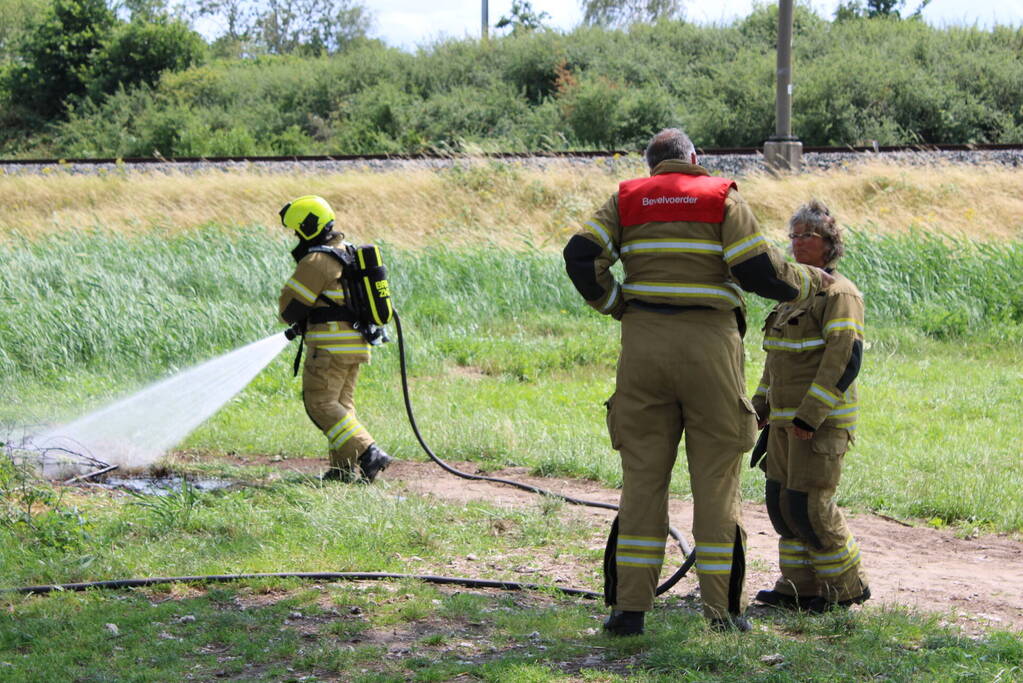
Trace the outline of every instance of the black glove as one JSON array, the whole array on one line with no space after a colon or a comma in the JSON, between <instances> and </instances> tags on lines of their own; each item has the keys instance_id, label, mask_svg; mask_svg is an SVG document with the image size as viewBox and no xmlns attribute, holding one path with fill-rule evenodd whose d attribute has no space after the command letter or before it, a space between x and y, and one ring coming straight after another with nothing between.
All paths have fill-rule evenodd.
<instances>
[{"instance_id":1,"label":"black glove","mask_svg":"<svg viewBox=\"0 0 1023 683\"><path fill-rule=\"evenodd\" d=\"M759 437L751 453L750 468L755 468L760 461L766 454L770 427L769 424L762 429Z\"/></svg>"}]
</instances>

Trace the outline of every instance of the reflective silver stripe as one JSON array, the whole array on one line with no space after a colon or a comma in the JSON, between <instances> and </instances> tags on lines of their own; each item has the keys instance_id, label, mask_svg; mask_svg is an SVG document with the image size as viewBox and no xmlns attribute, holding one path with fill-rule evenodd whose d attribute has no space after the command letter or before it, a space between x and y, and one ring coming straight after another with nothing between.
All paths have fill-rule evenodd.
<instances>
[{"instance_id":1,"label":"reflective silver stripe","mask_svg":"<svg viewBox=\"0 0 1023 683\"><path fill-rule=\"evenodd\" d=\"M325 350L330 354L351 355L369 353L370 349L369 345L326 345L318 347Z\"/></svg>"},{"instance_id":2,"label":"reflective silver stripe","mask_svg":"<svg viewBox=\"0 0 1023 683\"><path fill-rule=\"evenodd\" d=\"M357 332L342 332L322 331L320 332L311 332L306 334L306 340L331 340L338 341L348 339L362 339L361 333Z\"/></svg>"},{"instance_id":3,"label":"reflective silver stripe","mask_svg":"<svg viewBox=\"0 0 1023 683\"><path fill-rule=\"evenodd\" d=\"M616 555L616 563L621 564L647 565L654 566L663 564L663 559L659 558L654 558L634 556Z\"/></svg>"},{"instance_id":4,"label":"reflective silver stripe","mask_svg":"<svg viewBox=\"0 0 1023 683\"><path fill-rule=\"evenodd\" d=\"M620 288L619 284L616 281L608 297L608 300L601 309L602 314L611 311L618 297Z\"/></svg>"},{"instance_id":5,"label":"reflective silver stripe","mask_svg":"<svg viewBox=\"0 0 1023 683\"><path fill-rule=\"evenodd\" d=\"M858 404L847 404L842 407L834 409L828 413L828 417L834 417L853 414L858 412Z\"/></svg>"},{"instance_id":6,"label":"reflective silver stripe","mask_svg":"<svg viewBox=\"0 0 1023 683\"><path fill-rule=\"evenodd\" d=\"M755 248L760 244L766 243L764 237L758 234L753 236L732 244L724 252L724 259L731 264L734 260Z\"/></svg>"},{"instance_id":7,"label":"reflective silver stripe","mask_svg":"<svg viewBox=\"0 0 1023 683\"><path fill-rule=\"evenodd\" d=\"M347 415L330 428L326 434L329 439L333 439L339 431L343 430L346 426L355 420L354 415Z\"/></svg>"},{"instance_id":8,"label":"reflective silver stripe","mask_svg":"<svg viewBox=\"0 0 1023 683\"><path fill-rule=\"evenodd\" d=\"M621 249L622 254L637 252L671 252L720 254L723 250L721 242L702 240L672 241L666 240L634 240L624 244Z\"/></svg>"},{"instance_id":9,"label":"reflective silver stripe","mask_svg":"<svg viewBox=\"0 0 1023 683\"><path fill-rule=\"evenodd\" d=\"M825 336L831 332L846 329L850 329L863 334L863 325L855 319L849 318L832 319L826 323L823 328Z\"/></svg>"},{"instance_id":10,"label":"reflective silver stripe","mask_svg":"<svg viewBox=\"0 0 1023 683\"><path fill-rule=\"evenodd\" d=\"M858 404L846 404L831 411L826 415L828 419L844 416L852 415L858 412ZM782 418L790 418L796 415L797 409L772 409L770 415L770 419L774 420Z\"/></svg>"},{"instance_id":11,"label":"reflective silver stripe","mask_svg":"<svg viewBox=\"0 0 1023 683\"><path fill-rule=\"evenodd\" d=\"M648 537L619 536L617 544L620 547L644 547L657 548L662 550L667 546L665 541L650 540Z\"/></svg>"},{"instance_id":12,"label":"reflective silver stripe","mask_svg":"<svg viewBox=\"0 0 1023 683\"><path fill-rule=\"evenodd\" d=\"M631 283L622 285L622 290L627 293L636 294L647 294L659 296L680 297L705 297L725 299L737 307L742 305L741 299L734 294L732 290L725 286L686 284Z\"/></svg>"},{"instance_id":13,"label":"reflective silver stripe","mask_svg":"<svg viewBox=\"0 0 1023 683\"><path fill-rule=\"evenodd\" d=\"M298 294L302 298L310 303L314 302L316 298L316 294L295 279L293 278L288 281L286 286L290 288Z\"/></svg>"},{"instance_id":14,"label":"reflective silver stripe","mask_svg":"<svg viewBox=\"0 0 1023 683\"><path fill-rule=\"evenodd\" d=\"M604 241L604 249L609 252L613 260L617 260L619 256L618 252L616 251L609 235L604 226L593 220L585 222L584 226L591 229L591 232Z\"/></svg>"},{"instance_id":15,"label":"reflective silver stripe","mask_svg":"<svg viewBox=\"0 0 1023 683\"><path fill-rule=\"evenodd\" d=\"M775 350L800 351L817 348L825 346L825 340L821 338L811 338L799 340L788 340L776 337L765 337L763 344L764 350Z\"/></svg>"},{"instance_id":16,"label":"reflective silver stripe","mask_svg":"<svg viewBox=\"0 0 1023 683\"><path fill-rule=\"evenodd\" d=\"M841 398L829 392L815 383L811 385L808 393L813 395L830 408L833 408Z\"/></svg>"},{"instance_id":17,"label":"reflective silver stripe","mask_svg":"<svg viewBox=\"0 0 1023 683\"><path fill-rule=\"evenodd\" d=\"M332 300L338 302L345 301L345 296L343 290L324 290L322 294Z\"/></svg>"},{"instance_id":18,"label":"reflective silver stripe","mask_svg":"<svg viewBox=\"0 0 1023 683\"><path fill-rule=\"evenodd\" d=\"M768 392L769 386L762 384L758 386L754 395L757 396L766 396Z\"/></svg>"},{"instance_id":19,"label":"reflective silver stripe","mask_svg":"<svg viewBox=\"0 0 1023 683\"><path fill-rule=\"evenodd\" d=\"M799 273L801 278L801 282L799 300L804 300L808 297L811 283L809 272L805 266L799 266Z\"/></svg>"},{"instance_id":20,"label":"reflective silver stripe","mask_svg":"<svg viewBox=\"0 0 1023 683\"><path fill-rule=\"evenodd\" d=\"M330 441L330 448L336 448L343 445L354 436L356 432L363 428L362 426L358 421L353 419L347 426Z\"/></svg>"}]
</instances>

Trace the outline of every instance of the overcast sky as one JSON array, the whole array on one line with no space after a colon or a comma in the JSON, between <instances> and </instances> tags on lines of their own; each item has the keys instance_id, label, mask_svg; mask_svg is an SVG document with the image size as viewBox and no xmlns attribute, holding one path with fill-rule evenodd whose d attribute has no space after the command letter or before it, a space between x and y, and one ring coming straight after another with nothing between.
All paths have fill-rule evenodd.
<instances>
[{"instance_id":1,"label":"overcast sky","mask_svg":"<svg viewBox=\"0 0 1023 683\"><path fill-rule=\"evenodd\" d=\"M372 35L392 45L411 50L418 46L444 36L454 37L479 36L482 0L364 0L363 4L370 9L374 17ZM923 13L925 20L937 26L961 24L989 27L995 23L1016 26L1023 26L1023 0L933 0ZM688 0L685 4L688 19L702 23L720 23L748 15L755 0ZM579 0L531 0L534 10L547 12L550 16L549 25L562 29L570 29L580 23L582 14ZM512 0L489 0L489 14L491 27L510 10ZM840 0L811 0L810 4L824 17L831 18ZM920 0L908 0L907 7L915 8Z\"/></svg>"}]
</instances>

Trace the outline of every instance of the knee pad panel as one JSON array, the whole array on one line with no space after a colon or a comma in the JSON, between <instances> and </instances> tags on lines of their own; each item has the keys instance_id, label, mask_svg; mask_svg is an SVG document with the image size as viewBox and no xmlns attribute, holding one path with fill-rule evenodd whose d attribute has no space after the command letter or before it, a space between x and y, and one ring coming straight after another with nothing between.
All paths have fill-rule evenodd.
<instances>
[{"instance_id":1,"label":"knee pad panel","mask_svg":"<svg viewBox=\"0 0 1023 683\"><path fill-rule=\"evenodd\" d=\"M796 527L794 534L818 550L824 548L810 520L809 509L808 493L786 489L786 493L788 500L788 509L789 515Z\"/></svg>"},{"instance_id":2,"label":"knee pad panel","mask_svg":"<svg viewBox=\"0 0 1023 683\"><path fill-rule=\"evenodd\" d=\"M783 515L781 504L781 497L782 483L768 478L765 483L765 498L768 514L771 522L776 532L783 538L793 538L798 535L788 527Z\"/></svg>"}]
</instances>

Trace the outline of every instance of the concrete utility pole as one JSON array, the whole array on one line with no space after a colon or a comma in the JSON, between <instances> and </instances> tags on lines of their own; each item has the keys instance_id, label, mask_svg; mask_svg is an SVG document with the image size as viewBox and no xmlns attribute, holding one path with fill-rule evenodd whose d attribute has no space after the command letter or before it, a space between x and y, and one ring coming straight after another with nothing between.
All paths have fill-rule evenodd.
<instances>
[{"instance_id":1,"label":"concrete utility pole","mask_svg":"<svg viewBox=\"0 0 1023 683\"><path fill-rule=\"evenodd\" d=\"M770 168L781 171L800 171L802 160L802 143L792 135L791 121L792 107L792 72L791 67L793 23L793 0L779 0L779 20L777 46L776 89L776 134L763 144L765 160Z\"/></svg>"},{"instance_id":2,"label":"concrete utility pole","mask_svg":"<svg viewBox=\"0 0 1023 683\"><path fill-rule=\"evenodd\" d=\"M489 34L488 0L481 0L481 36L483 40L488 40Z\"/></svg>"}]
</instances>

